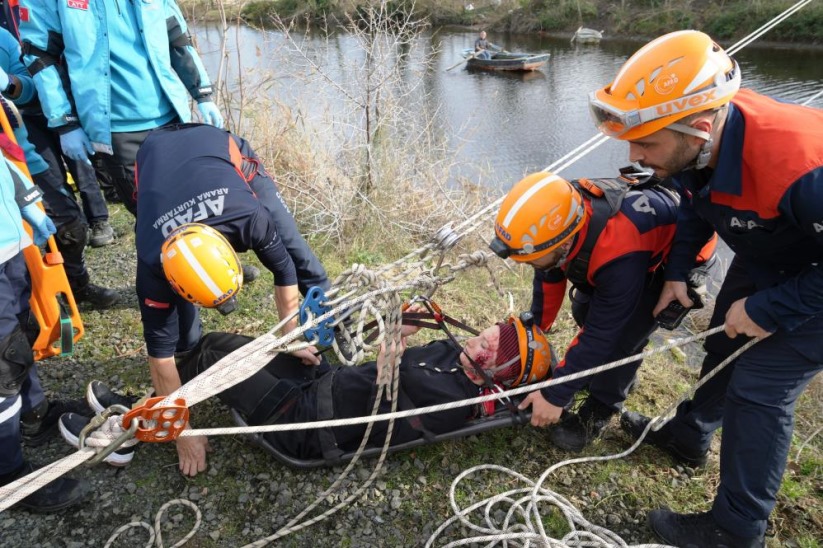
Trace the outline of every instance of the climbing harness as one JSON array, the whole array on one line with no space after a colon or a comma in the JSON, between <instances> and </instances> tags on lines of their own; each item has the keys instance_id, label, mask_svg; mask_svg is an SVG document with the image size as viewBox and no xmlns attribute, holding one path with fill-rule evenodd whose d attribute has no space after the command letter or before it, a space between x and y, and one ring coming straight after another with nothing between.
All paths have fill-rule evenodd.
<instances>
[{"instance_id":1,"label":"climbing harness","mask_svg":"<svg viewBox=\"0 0 823 548\"><path fill-rule=\"evenodd\" d=\"M620 169L621 176L614 178L580 178L569 182L589 199L592 209L585 238L574 258L568 261L565 271L566 278L576 287L581 290L591 292L591 285L588 279L589 264L598 239L610 218L618 213L625 198L629 192L649 188L654 188L669 195L678 204L679 196L661 184L661 180L652 174L638 171L631 165Z\"/></svg>"}]
</instances>

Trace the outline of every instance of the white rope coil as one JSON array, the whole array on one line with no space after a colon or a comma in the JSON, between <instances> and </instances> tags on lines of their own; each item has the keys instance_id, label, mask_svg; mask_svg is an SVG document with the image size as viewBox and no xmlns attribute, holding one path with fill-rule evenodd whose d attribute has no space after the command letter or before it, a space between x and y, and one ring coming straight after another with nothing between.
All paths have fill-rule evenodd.
<instances>
[{"instance_id":1,"label":"white rope coil","mask_svg":"<svg viewBox=\"0 0 823 548\"><path fill-rule=\"evenodd\" d=\"M535 541L544 546L563 548L603 548L616 546L628 548L628 544L614 532L586 520L580 511L561 495L543 486L549 476L561 467L576 464L608 461L622 458L634 452L642 443L650 430L658 430L673 417L679 404L692 396L696 390L710 380L761 339L755 338L746 343L696 383L657 417L651 420L641 435L628 449L613 455L576 458L560 462L546 469L537 481L532 481L525 476L506 467L495 465L479 465L464 471L452 482L449 495L454 515L442 523L426 542L428 548L450 527L458 523L474 531L478 535L445 544L446 548L487 541L489 546L516 540ZM457 500L457 488L465 479L484 471L495 471L505 476L513 477L527 486L491 496L462 508ZM548 537L540 510L548 504L557 507L564 517L570 532L559 539ZM502 522L493 518L494 511L504 504L510 505ZM483 526L471 521L470 516L479 509L483 511ZM667 545L645 544L633 547L662 547ZM496 484L504 485L505 477Z\"/></svg>"},{"instance_id":2,"label":"white rope coil","mask_svg":"<svg viewBox=\"0 0 823 548\"><path fill-rule=\"evenodd\" d=\"M171 548L177 548L184 545L188 540L194 536L199 528L202 521L202 513L197 505L188 500L179 498L170 500L163 505L158 511L155 516L154 527L145 521L135 521L125 524L114 531L105 544L103 548L110 548L118 537L127 530L137 527L146 529L149 534L149 539L144 548L163 548L161 520L167 510L171 507L177 505L186 506L193 510L195 514L195 523L187 534L180 540L171 546Z\"/></svg>"}]
</instances>

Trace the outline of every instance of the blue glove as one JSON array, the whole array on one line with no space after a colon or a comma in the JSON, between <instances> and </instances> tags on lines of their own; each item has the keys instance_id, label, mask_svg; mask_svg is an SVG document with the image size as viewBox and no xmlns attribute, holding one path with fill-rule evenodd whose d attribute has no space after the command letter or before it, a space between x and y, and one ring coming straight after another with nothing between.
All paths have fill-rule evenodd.
<instances>
[{"instance_id":1,"label":"blue glove","mask_svg":"<svg viewBox=\"0 0 823 548\"><path fill-rule=\"evenodd\" d=\"M203 122L216 127L223 128L223 119L218 108L214 102L210 101L207 101L196 104L200 113Z\"/></svg>"},{"instance_id":2,"label":"blue glove","mask_svg":"<svg viewBox=\"0 0 823 548\"><path fill-rule=\"evenodd\" d=\"M83 161L89 165L92 165L88 157L94 154L94 150L86 133L83 129L79 127L60 136L61 147L64 155L72 160Z\"/></svg>"},{"instance_id":3,"label":"blue glove","mask_svg":"<svg viewBox=\"0 0 823 548\"><path fill-rule=\"evenodd\" d=\"M0 91L6 90L9 84L10 80L9 76L0 66Z\"/></svg>"},{"instance_id":4,"label":"blue glove","mask_svg":"<svg viewBox=\"0 0 823 548\"><path fill-rule=\"evenodd\" d=\"M37 203L32 203L22 209L21 212L22 217L30 224L33 230L34 240L35 245L39 246L44 244L52 234L56 233L56 228L52 221L38 205Z\"/></svg>"}]
</instances>

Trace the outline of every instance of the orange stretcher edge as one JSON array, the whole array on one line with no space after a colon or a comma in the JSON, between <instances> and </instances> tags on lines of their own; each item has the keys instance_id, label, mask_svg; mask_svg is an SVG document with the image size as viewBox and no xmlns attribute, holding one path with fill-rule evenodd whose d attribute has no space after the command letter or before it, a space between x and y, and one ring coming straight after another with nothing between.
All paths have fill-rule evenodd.
<instances>
[{"instance_id":1,"label":"orange stretcher edge","mask_svg":"<svg viewBox=\"0 0 823 548\"><path fill-rule=\"evenodd\" d=\"M40 328L38 336L33 345L34 359L39 360L58 355L72 355L75 343L85 334L83 324L63 266L63 258L57 248L55 239L52 235L48 241L46 253L42 253L39 247L33 244L22 250L31 279L30 308ZM12 141L17 142L8 118L13 115L19 124L23 122L13 105L0 95L1 112L0 121L3 131ZM15 164L31 181L31 176L25 163L10 157L4 153L6 159ZM23 220L24 229L32 236L32 228Z\"/></svg>"}]
</instances>

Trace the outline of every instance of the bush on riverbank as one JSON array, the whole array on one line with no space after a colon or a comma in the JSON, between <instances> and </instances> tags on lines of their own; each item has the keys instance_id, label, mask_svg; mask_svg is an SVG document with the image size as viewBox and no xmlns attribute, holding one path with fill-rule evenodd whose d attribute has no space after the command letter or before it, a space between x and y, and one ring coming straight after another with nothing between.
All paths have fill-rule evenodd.
<instances>
[{"instance_id":1,"label":"bush on riverbank","mask_svg":"<svg viewBox=\"0 0 823 548\"><path fill-rule=\"evenodd\" d=\"M515 10L506 19L508 31L527 32L540 31L573 33L580 25L605 31L606 37L622 37L634 39L650 38L681 29L698 29L706 32L718 40L728 41L737 40L747 35L795 4L795 0L727 0L720 3L708 0L694 0L687 2L677 2L670 0L622 0L618 2L607 0L523 0L521 9ZM805 44L823 44L823 6L818 2L806 6L766 34L764 39L769 41ZM482 18L473 23L483 24Z\"/></svg>"}]
</instances>

